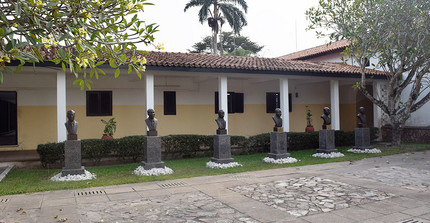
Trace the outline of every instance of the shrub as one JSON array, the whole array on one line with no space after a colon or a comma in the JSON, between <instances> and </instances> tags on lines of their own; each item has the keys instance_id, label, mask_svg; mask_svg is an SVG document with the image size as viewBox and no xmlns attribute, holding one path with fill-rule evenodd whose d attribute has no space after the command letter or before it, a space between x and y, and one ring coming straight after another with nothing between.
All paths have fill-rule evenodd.
<instances>
[{"instance_id":1,"label":"shrub","mask_svg":"<svg viewBox=\"0 0 430 223\"><path fill-rule=\"evenodd\" d=\"M41 162L43 167L47 167L49 163L50 164L59 163L63 163L65 158L64 157L64 143L49 143L47 144L42 144L38 145L37 150L38 154L39 152L40 160Z\"/></svg>"},{"instance_id":2,"label":"shrub","mask_svg":"<svg viewBox=\"0 0 430 223\"><path fill-rule=\"evenodd\" d=\"M182 157L187 158L191 157L195 157L200 150L201 152L201 147L205 147L208 143L209 139L210 136L195 135L168 135L170 136L166 136L162 137L162 148L163 146L165 152L167 153L171 153L182 154Z\"/></svg>"},{"instance_id":3,"label":"shrub","mask_svg":"<svg viewBox=\"0 0 430 223\"><path fill-rule=\"evenodd\" d=\"M145 141L145 137L143 136L129 136L118 139L117 138L118 144L114 147L112 149L113 154L121 160L125 160L126 158L130 158L135 162L140 161L143 157L143 152ZM111 140L106 140L109 141L113 141Z\"/></svg>"},{"instance_id":4,"label":"shrub","mask_svg":"<svg viewBox=\"0 0 430 223\"><path fill-rule=\"evenodd\" d=\"M317 132L301 132L299 133L295 132L291 132L287 134L287 142L288 150L299 150L310 149L314 149L318 148L319 144L318 139L319 141L319 133Z\"/></svg>"}]
</instances>

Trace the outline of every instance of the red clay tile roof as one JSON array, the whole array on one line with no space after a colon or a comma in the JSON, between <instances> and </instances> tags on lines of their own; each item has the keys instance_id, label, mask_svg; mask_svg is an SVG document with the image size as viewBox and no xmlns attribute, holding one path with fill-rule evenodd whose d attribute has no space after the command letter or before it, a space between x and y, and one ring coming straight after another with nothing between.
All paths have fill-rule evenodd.
<instances>
[{"instance_id":1,"label":"red clay tile roof","mask_svg":"<svg viewBox=\"0 0 430 223\"><path fill-rule=\"evenodd\" d=\"M341 41L334 42L328 45L326 44L307 49L282 56L278 57L283 59L290 60L297 60L319 56L317 55L328 53L333 51L342 50L348 46L349 46L349 44L347 40L339 40Z\"/></svg>"},{"instance_id":2,"label":"red clay tile roof","mask_svg":"<svg viewBox=\"0 0 430 223\"><path fill-rule=\"evenodd\" d=\"M182 53L160 52L149 52L149 55L145 55L148 67L168 67L197 68L220 69L226 69L250 71L283 72L313 73L336 74L351 74L358 75L360 74L360 67L343 64L326 62L316 62L293 60L286 60L278 58L238 57L240 56L224 56L208 54ZM366 69L366 73L370 75L388 75L384 72L378 71L370 69Z\"/></svg>"},{"instance_id":3,"label":"red clay tile roof","mask_svg":"<svg viewBox=\"0 0 430 223\"><path fill-rule=\"evenodd\" d=\"M150 51L148 55L144 55L147 60L148 70L152 67L170 68L186 68L213 69L215 73L217 69L223 69L235 71L235 70L255 72L266 72L283 73L281 72L313 73L323 75L339 74L340 75L352 75L356 76L361 74L359 67L339 63L321 62L316 62L297 60L287 60L280 58L265 58L251 57L229 56L224 56L209 54L185 53L162 52ZM49 50L42 48L40 51L43 57L48 60L55 57L55 50ZM386 76L387 73L370 69L366 69L366 73L370 75Z\"/></svg>"}]
</instances>

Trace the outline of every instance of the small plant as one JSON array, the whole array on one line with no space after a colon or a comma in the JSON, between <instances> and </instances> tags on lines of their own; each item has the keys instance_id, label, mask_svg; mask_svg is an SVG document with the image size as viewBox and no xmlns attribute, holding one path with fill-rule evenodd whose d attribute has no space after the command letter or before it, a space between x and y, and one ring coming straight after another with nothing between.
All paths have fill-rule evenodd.
<instances>
[{"instance_id":1,"label":"small plant","mask_svg":"<svg viewBox=\"0 0 430 223\"><path fill-rule=\"evenodd\" d=\"M105 135L109 136L113 136L114 132L115 134L116 128L116 120L115 122L114 118L112 118L108 121L106 121L102 119L101 122L106 125L105 126L104 131L103 131Z\"/></svg>"},{"instance_id":2,"label":"small plant","mask_svg":"<svg viewBox=\"0 0 430 223\"><path fill-rule=\"evenodd\" d=\"M308 105L304 106L306 107L306 112L307 112L306 114L307 126L312 126L312 117L311 119L312 115L311 110L310 110Z\"/></svg>"}]
</instances>

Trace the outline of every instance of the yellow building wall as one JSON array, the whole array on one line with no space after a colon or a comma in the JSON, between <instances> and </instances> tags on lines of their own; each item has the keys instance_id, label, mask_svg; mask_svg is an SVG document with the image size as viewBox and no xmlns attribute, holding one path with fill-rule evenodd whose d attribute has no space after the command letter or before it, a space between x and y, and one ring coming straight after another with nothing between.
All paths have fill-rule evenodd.
<instances>
[{"instance_id":1,"label":"yellow building wall","mask_svg":"<svg viewBox=\"0 0 430 223\"><path fill-rule=\"evenodd\" d=\"M4 146L0 147L0 151L9 150L33 150L37 148L37 145L50 142L56 142L57 138L57 127L56 106L18 106L18 146ZM117 130L114 136L116 138L133 135L146 135L146 128L145 124L146 112L145 106L113 106L113 116L93 117L86 117L86 106L68 106L66 110L73 109L76 113L76 119L79 124L78 135L79 139L101 138L103 133L104 125L100 119L108 120L114 116L117 123ZM175 134L190 134L211 135L216 133L217 126L215 120L217 116L214 111L214 105L177 105L177 115L163 115L163 105L155 105L156 117L159 120L157 129L160 136ZM246 104L244 108L244 113L228 114L229 128L229 135L251 136L272 131L274 123L271 117L275 114L270 114L266 113L266 104ZM289 113L290 127L290 132L304 132L306 125L306 109L304 104L293 104L293 111ZM341 129L347 131L352 131L355 127L355 104L340 104L341 115ZM320 117L326 104L313 104L308 106L312 113L313 125L316 131L320 130L323 123Z\"/></svg>"},{"instance_id":2,"label":"yellow building wall","mask_svg":"<svg viewBox=\"0 0 430 223\"><path fill-rule=\"evenodd\" d=\"M341 130L346 131L353 131L356 127L357 123L357 119L356 114L357 116L356 104L341 104L340 107Z\"/></svg>"}]
</instances>

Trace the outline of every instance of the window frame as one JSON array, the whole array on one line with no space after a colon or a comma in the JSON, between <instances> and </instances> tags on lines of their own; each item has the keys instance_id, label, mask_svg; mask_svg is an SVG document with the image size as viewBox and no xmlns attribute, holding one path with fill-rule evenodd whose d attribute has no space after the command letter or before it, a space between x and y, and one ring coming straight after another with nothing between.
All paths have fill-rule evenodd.
<instances>
[{"instance_id":1,"label":"window frame","mask_svg":"<svg viewBox=\"0 0 430 223\"><path fill-rule=\"evenodd\" d=\"M244 113L244 93L234 92L228 92L227 98L228 114L240 113ZM219 99L218 95L219 95L218 91L215 91L215 99L214 97L215 103L215 114L217 114L219 109ZM236 101L239 99L241 101L241 105L237 105Z\"/></svg>"},{"instance_id":2,"label":"window frame","mask_svg":"<svg viewBox=\"0 0 430 223\"><path fill-rule=\"evenodd\" d=\"M176 95L176 91L164 91L163 94L163 109L164 115L176 115L177 111ZM167 103L173 103L173 105L166 106ZM166 108L170 108L168 107L172 107L172 110L166 110ZM172 97L173 94L173 99L172 98L168 99L168 97ZM167 102L171 100L172 100L174 101L172 102Z\"/></svg>"},{"instance_id":3,"label":"window frame","mask_svg":"<svg viewBox=\"0 0 430 223\"><path fill-rule=\"evenodd\" d=\"M113 112L113 95L112 91L86 91L86 117L91 117L112 116ZM98 107L97 112L90 111L91 98L90 95L92 94L97 94L97 102L95 102L97 107ZM109 105L108 111L102 111L102 103L104 100L102 99L102 95L107 93L108 94L108 98L110 106Z\"/></svg>"},{"instance_id":4,"label":"window frame","mask_svg":"<svg viewBox=\"0 0 430 223\"><path fill-rule=\"evenodd\" d=\"M275 109L277 108L280 108L280 92L266 92L266 113L275 113ZM277 102L275 101L275 107L272 111L270 107L269 109L268 99L269 101L269 95L275 95L275 100L278 98ZM292 95L290 92L288 95L289 103L288 108L289 112L292 112Z\"/></svg>"},{"instance_id":5,"label":"window frame","mask_svg":"<svg viewBox=\"0 0 430 223\"><path fill-rule=\"evenodd\" d=\"M13 117L14 117L12 125L14 125L15 129L12 129L16 131L15 132L14 142L10 143L1 143L1 139L0 142L0 146L14 146L18 145L18 102L17 91L0 91L0 95L2 93L8 93L13 94L14 102L14 108L13 106L14 113ZM8 113L7 116L8 120L10 120L10 113ZM9 125L11 125L10 122Z\"/></svg>"}]
</instances>

